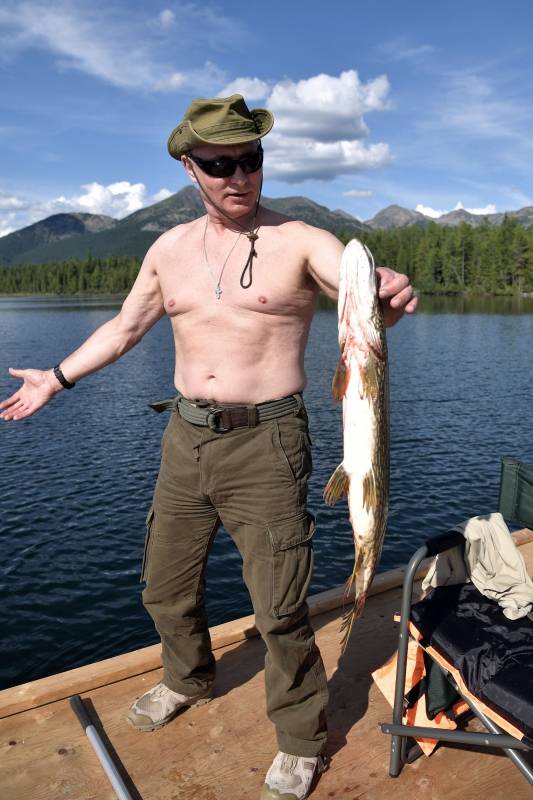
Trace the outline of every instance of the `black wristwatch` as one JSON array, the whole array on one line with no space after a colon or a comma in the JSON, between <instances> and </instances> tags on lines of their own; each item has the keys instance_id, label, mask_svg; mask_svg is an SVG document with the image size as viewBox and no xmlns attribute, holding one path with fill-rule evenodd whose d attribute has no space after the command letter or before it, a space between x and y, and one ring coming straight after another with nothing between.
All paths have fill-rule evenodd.
<instances>
[{"instance_id":1,"label":"black wristwatch","mask_svg":"<svg viewBox=\"0 0 533 800\"><path fill-rule=\"evenodd\" d=\"M57 379L65 389L72 389L76 384L71 382L66 379L58 363L53 369L54 374Z\"/></svg>"}]
</instances>

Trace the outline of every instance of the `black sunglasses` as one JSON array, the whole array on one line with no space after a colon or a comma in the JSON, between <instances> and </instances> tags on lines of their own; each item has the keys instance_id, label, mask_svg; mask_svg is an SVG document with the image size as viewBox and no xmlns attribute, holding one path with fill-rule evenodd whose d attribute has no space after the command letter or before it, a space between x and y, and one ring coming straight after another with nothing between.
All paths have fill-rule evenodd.
<instances>
[{"instance_id":1,"label":"black sunglasses","mask_svg":"<svg viewBox=\"0 0 533 800\"><path fill-rule=\"evenodd\" d=\"M233 158L226 156L221 156L211 159L203 159L188 152L187 157L200 167L201 170L210 176L220 178L224 178L232 176L235 172L238 166L247 174L253 173L259 170L263 163L263 150L260 145L257 150L246 154L238 158Z\"/></svg>"}]
</instances>

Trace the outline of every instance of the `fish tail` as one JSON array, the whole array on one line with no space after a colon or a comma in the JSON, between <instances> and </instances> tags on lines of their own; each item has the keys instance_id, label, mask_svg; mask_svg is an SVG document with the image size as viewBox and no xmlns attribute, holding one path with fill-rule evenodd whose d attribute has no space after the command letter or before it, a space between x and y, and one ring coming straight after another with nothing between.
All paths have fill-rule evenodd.
<instances>
[{"instance_id":1,"label":"fish tail","mask_svg":"<svg viewBox=\"0 0 533 800\"><path fill-rule=\"evenodd\" d=\"M344 468L343 463L339 464L330 478L324 489L323 495L325 502L329 505L333 505L342 497L348 493L349 485L349 477Z\"/></svg>"},{"instance_id":2,"label":"fish tail","mask_svg":"<svg viewBox=\"0 0 533 800\"><path fill-rule=\"evenodd\" d=\"M365 604L368 588L364 587L359 591L359 586L362 581L362 576L361 572L363 568L365 559L365 549L362 543L357 548L357 554L353 570L346 583L345 590L345 597L348 598L354 585L356 596L353 603L348 609L343 608L342 620L340 630L343 635L341 639L341 655L345 652L348 640L354 623L362 614Z\"/></svg>"},{"instance_id":3,"label":"fish tail","mask_svg":"<svg viewBox=\"0 0 533 800\"><path fill-rule=\"evenodd\" d=\"M341 641L341 655L345 652L354 622L362 615L366 599L366 592L359 594L353 604L351 604L349 608L343 610L340 632L342 634ZM354 581L354 574L352 574L349 579L350 586Z\"/></svg>"}]
</instances>

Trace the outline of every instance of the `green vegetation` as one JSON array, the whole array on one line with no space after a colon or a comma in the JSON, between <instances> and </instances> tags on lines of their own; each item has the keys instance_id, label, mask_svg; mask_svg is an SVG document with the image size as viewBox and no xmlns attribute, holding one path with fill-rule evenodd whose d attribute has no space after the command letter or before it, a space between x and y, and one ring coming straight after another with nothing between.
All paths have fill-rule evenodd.
<instances>
[{"instance_id":1,"label":"green vegetation","mask_svg":"<svg viewBox=\"0 0 533 800\"><path fill-rule=\"evenodd\" d=\"M90 257L86 260L70 259L66 261L41 264L31 264L0 267L0 294L47 294L70 295L82 293L125 293L130 289L138 273L140 262L137 258L114 256L107 258L94 258Z\"/></svg>"},{"instance_id":2,"label":"green vegetation","mask_svg":"<svg viewBox=\"0 0 533 800\"><path fill-rule=\"evenodd\" d=\"M432 294L505 294L516 295L526 292L533 292L533 230L522 227L517 220L506 216L500 226L486 224L476 228L464 223L456 227L445 227L432 223L426 226L415 225L399 229L359 233L359 238L371 248L377 264L390 265L407 274L419 291ZM37 264L16 265L0 267L0 294L36 294L119 293L128 291L137 275L140 259L126 256L113 256ZM352 238L352 233L339 236L345 242Z\"/></svg>"},{"instance_id":3,"label":"green vegetation","mask_svg":"<svg viewBox=\"0 0 533 800\"><path fill-rule=\"evenodd\" d=\"M501 225L494 226L487 223L477 227L462 223L455 227L446 227L431 223L427 226L414 225L405 228L361 233L359 238L370 247L377 264L390 265L407 274L418 291L431 294L517 294L533 291L533 229L526 229L515 219L505 216ZM341 237L344 242L351 237Z\"/></svg>"}]
</instances>

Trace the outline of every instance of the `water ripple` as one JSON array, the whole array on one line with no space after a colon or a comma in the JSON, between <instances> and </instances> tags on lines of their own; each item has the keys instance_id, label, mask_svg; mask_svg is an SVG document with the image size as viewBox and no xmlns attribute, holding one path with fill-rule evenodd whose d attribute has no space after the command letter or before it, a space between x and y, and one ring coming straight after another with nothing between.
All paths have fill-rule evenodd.
<instances>
[{"instance_id":1,"label":"water ripple","mask_svg":"<svg viewBox=\"0 0 533 800\"><path fill-rule=\"evenodd\" d=\"M8 686L148 645L158 638L142 606L139 572L144 536L144 520L157 474L161 437L166 420L148 409L148 402L174 394L171 382L173 350L168 323L162 320L135 349L114 365L80 383L72 393L65 393L37 416L17 424L2 424L0 538L4 555L0 569L2 649L0 660L0 686ZM391 385L391 506L381 571L404 563L422 540L469 516L496 509L501 455L513 455L533 463L531 364L533 315L423 314L405 320L389 334ZM340 459L342 447L340 407L330 399L330 384L338 356L335 313L319 312L313 325L307 359L308 385L305 394L314 442L315 471L310 485L309 505L317 520L314 593L342 583L352 569L353 545L345 501L330 509L322 501L322 489ZM116 304L106 301L64 303L23 299L0 306L0 339L3 343L0 397L12 392L14 383L5 372L7 366L31 365L43 368L73 349L96 327L116 313ZM211 625L252 612L242 580L242 561L226 531L221 530L214 543L207 571L207 603Z\"/></svg>"}]
</instances>

